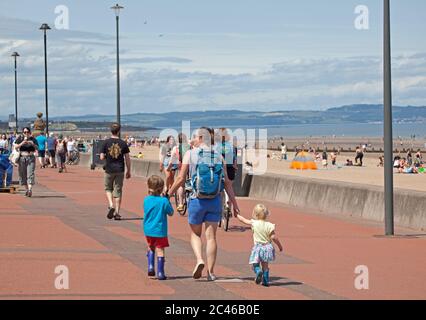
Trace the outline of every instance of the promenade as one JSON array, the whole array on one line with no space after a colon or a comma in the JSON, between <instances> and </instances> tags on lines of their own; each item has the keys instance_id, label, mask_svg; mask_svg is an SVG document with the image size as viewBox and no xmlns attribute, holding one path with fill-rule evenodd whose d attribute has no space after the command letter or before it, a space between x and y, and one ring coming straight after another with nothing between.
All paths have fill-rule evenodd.
<instances>
[{"instance_id":1,"label":"promenade","mask_svg":"<svg viewBox=\"0 0 426 320\"><path fill-rule=\"evenodd\" d=\"M271 267L271 287L265 288L254 284L248 262L252 241L251 231L232 218L230 232L218 231L219 252L216 273L219 278L217 282L207 282L205 277L195 282L191 276L195 261L189 242L187 219L176 214L169 221L171 247L166 250L166 271L170 280L160 281L148 279L146 272L145 242L140 220L111 221L106 219L106 203L103 188L103 174L101 170L91 171L82 167L69 167L69 173L61 174L52 169L36 170L37 184L32 198L27 198L22 194L0 194L0 299L231 299L426 299L426 236L407 229L396 228L398 236L384 239L382 224L357 219L315 214L265 201L271 212L270 221L277 224L277 232L284 246L284 254L277 253L277 260ZM142 203L147 191L145 178L133 178L125 183L122 216L133 220L143 217ZM69 269L69 290L55 289L55 268L61 265ZM368 290L357 290L354 284L356 277L355 268L361 265L368 267ZM243 215L250 217L253 206L260 200L240 198L239 202Z\"/></svg>"}]
</instances>

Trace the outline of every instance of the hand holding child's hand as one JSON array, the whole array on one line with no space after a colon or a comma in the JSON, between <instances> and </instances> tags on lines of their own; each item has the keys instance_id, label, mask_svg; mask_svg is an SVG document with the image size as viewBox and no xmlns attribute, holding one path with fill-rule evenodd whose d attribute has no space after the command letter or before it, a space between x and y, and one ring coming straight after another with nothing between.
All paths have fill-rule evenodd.
<instances>
[{"instance_id":1,"label":"hand holding child's hand","mask_svg":"<svg viewBox=\"0 0 426 320\"><path fill-rule=\"evenodd\" d=\"M233 210L234 212L234 217L236 218L240 213L240 212L239 208L234 206Z\"/></svg>"}]
</instances>

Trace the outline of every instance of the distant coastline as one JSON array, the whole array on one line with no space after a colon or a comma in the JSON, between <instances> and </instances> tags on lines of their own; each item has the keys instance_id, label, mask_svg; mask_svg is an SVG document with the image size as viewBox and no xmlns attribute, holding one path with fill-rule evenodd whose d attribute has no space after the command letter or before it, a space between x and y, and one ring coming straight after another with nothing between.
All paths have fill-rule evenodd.
<instances>
[{"instance_id":1,"label":"distant coastline","mask_svg":"<svg viewBox=\"0 0 426 320\"><path fill-rule=\"evenodd\" d=\"M383 105L356 104L319 111L306 110L294 111L272 111L268 112L254 111L226 110L180 112L123 114L121 120L125 131L140 131L145 135L155 135L163 129L170 128L180 130L184 121L190 121L191 128L206 126L217 128L222 127L248 129L268 129L268 136L298 136L302 137L313 136L328 136L381 137L383 129ZM394 136L426 136L426 106L393 106ZM101 131L104 127L106 132L109 124L117 119L115 115L95 115L50 117L54 125L66 122L74 124L82 131Z\"/></svg>"}]
</instances>

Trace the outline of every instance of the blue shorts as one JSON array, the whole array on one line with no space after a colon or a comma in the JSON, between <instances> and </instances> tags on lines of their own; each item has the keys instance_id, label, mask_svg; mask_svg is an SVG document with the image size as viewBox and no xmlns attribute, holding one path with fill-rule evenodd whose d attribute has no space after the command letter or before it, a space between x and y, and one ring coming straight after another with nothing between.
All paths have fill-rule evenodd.
<instances>
[{"instance_id":1,"label":"blue shorts","mask_svg":"<svg viewBox=\"0 0 426 320\"><path fill-rule=\"evenodd\" d=\"M217 223L220 221L222 212L222 206L221 195L219 194L216 198L212 199L190 199L188 206L188 218L189 224L194 225L199 225L204 222L208 222Z\"/></svg>"},{"instance_id":2,"label":"blue shorts","mask_svg":"<svg viewBox=\"0 0 426 320\"><path fill-rule=\"evenodd\" d=\"M166 157L163 162L164 169L165 167L166 169L169 165L171 159L170 157ZM178 169L178 165L176 164L172 164L172 165L169 171L176 171Z\"/></svg>"}]
</instances>

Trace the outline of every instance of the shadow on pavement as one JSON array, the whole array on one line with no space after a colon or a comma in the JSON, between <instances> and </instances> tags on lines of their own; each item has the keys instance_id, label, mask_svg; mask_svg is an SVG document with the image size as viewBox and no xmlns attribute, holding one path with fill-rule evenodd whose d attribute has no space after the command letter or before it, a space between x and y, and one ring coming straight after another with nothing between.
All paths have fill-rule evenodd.
<instances>
[{"instance_id":1,"label":"shadow on pavement","mask_svg":"<svg viewBox=\"0 0 426 320\"><path fill-rule=\"evenodd\" d=\"M41 199L56 198L66 198L66 196L54 195L41 196L33 195L32 198L35 199Z\"/></svg>"},{"instance_id":2,"label":"shadow on pavement","mask_svg":"<svg viewBox=\"0 0 426 320\"><path fill-rule=\"evenodd\" d=\"M288 278L280 277L270 277L270 286L296 286L303 285L304 283L296 281L281 281L284 280L289 280ZM243 277L238 279L240 279L246 281L254 282L254 276L252 277Z\"/></svg>"},{"instance_id":3,"label":"shadow on pavement","mask_svg":"<svg viewBox=\"0 0 426 320\"><path fill-rule=\"evenodd\" d=\"M231 226L229 227L227 232L247 232L245 231L250 230L250 227L236 226Z\"/></svg>"}]
</instances>

